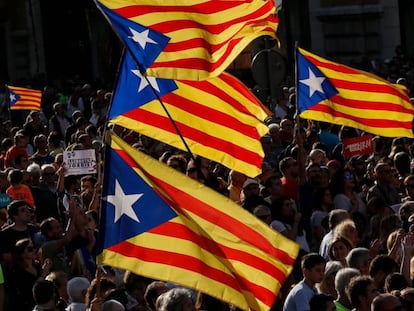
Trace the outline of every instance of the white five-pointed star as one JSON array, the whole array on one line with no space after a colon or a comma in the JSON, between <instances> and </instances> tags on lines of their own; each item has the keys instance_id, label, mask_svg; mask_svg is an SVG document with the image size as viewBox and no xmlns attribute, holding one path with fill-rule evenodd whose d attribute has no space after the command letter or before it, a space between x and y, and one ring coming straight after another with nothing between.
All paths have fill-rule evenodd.
<instances>
[{"instance_id":1,"label":"white five-pointed star","mask_svg":"<svg viewBox=\"0 0 414 311\"><path fill-rule=\"evenodd\" d=\"M145 30L142 32L141 33L137 31L130 27L129 28L131 32L132 36L128 36L128 38L131 38L134 42L139 43L142 48L145 49L147 43L151 43L156 44L156 42L150 38L148 37L149 33L149 29Z\"/></svg>"},{"instance_id":2,"label":"white five-pointed star","mask_svg":"<svg viewBox=\"0 0 414 311\"><path fill-rule=\"evenodd\" d=\"M132 194L126 195L123 190L117 179L115 181L115 191L114 195L107 195L106 201L112 203L115 207L115 212L114 223L118 221L122 215L126 215L137 222L140 222L135 212L131 206L140 199L144 194Z\"/></svg>"},{"instance_id":3,"label":"white five-pointed star","mask_svg":"<svg viewBox=\"0 0 414 311\"><path fill-rule=\"evenodd\" d=\"M155 77L148 77L147 75L147 79L141 74L139 70L131 70L133 74L134 74L140 78L140 84L138 88L138 92L142 91L145 87L149 85L149 82L153 88L159 92L160 92L160 90L157 82ZM147 80L148 78L148 82Z\"/></svg>"},{"instance_id":4,"label":"white five-pointed star","mask_svg":"<svg viewBox=\"0 0 414 311\"><path fill-rule=\"evenodd\" d=\"M322 88L322 84L326 78L324 77L317 77L311 69L312 68L308 68L309 70L309 78L307 79L300 80L300 82L308 86L309 88L309 97L313 97L311 96L317 91L324 93L324 91Z\"/></svg>"},{"instance_id":5,"label":"white five-pointed star","mask_svg":"<svg viewBox=\"0 0 414 311\"><path fill-rule=\"evenodd\" d=\"M9 98L10 100L10 102L14 102L16 99L16 95L14 94L10 94Z\"/></svg>"}]
</instances>

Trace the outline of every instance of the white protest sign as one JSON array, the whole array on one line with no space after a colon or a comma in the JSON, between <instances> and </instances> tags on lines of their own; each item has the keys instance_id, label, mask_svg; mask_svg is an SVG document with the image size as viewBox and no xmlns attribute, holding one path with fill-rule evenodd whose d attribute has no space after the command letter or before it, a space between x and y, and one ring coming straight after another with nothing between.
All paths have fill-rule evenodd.
<instances>
[{"instance_id":1,"label":"white protest sign","mask_svg":"<svg viewBox=\"0 0 414 311\"><path fill-rule=\"evenodd\" d=\"M96 173L96 157L94 149L89 149L85 150L64 151L63 156L63 162L65 166L66 170L66 175L77 175L92 174Z\"/></svg>"}]
</instances>

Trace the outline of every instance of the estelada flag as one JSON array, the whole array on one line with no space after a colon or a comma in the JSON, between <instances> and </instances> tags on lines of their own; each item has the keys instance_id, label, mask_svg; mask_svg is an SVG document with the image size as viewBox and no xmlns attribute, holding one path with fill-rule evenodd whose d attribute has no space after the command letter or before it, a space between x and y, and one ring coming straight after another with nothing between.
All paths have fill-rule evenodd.
<instances>
[{"instance_id":1,"label":"estelada flag","mask_svg":"<svg viewBox=\"0 0 414 311\"><path fill-rule=\"evenodd\" d=\"M181 1L175 0L96 0L96 4L109 21L113 28L139 65L141 72L154 77L185 80L202 80L219 75L228 67L250 42L259 37L265 35L276 38L276 31L278 23L273 0L220 1L210 0Z\"/></svg>"},{"instance_id":2,"label":"estelada flag","mask_svg":"<svg viewBox=\"0 0 414 311\"><path fill-rule=\"evenodd\" d=\"M42 93L40 90L28 89L30 88L17 87L8 85L7 87L9 91L8 93L10 110L41 110L41 103Z\"/></svg>"},{"instance_id":3,"label":"estelada flag","mask_svg":"<svg viewBox=\"0 0 414 311\"><path fill-rule=\"evenodd\" d=\"M372 134L388 137L413 137L412 126L414 111L407 92L402 85L395 85L373 74L330 61L299 48L296 53L297 65L298 108L301 118L328 122L357 128Z\"/></svg>"},{"instance_id":4,"label":"estelada flag","mask_svg":"<svg viewBox=\"0 0 414 311\"><path fill-rule=\"evenodd\" d=\"M109 122L114 123L166 143L182 150L187 150L169 117L173 119L180 132L192 153L212 160L251 177L255 177L261 173L261 165L264 157L264 153L259 139L268 132L268 127L263 123L269 112L250 91L245 85L229 74L224 73L217 77L202 81L182 81L142 76L130 54L126 52L123 57L109 112ZM160 99L170 116L168 116L159 100Z\"/></svg>"},{"instance_id":5,"label":"estelada flag","mask_svg":"<svg viewBox=\"0 0 414 311\"><path fill-rule=\"evenodd\" d=\"M150 278L173 282L180 285L200 291L246 310L269 310L278 294L280 288L291 270L299 249L299 245L268 227L269 226L229 199L177 171L133 148L116 135L108 132L105 162L103 196L104 202L101 213L98 263L125 269Z\"/></svg>"}]
</instances>

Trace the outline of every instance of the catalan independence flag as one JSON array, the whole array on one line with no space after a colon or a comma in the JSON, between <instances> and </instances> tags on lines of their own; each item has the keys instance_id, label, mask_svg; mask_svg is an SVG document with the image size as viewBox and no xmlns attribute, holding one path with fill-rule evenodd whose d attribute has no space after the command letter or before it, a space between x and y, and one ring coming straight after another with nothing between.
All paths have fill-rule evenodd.
<instances>
[{"instance_id":1,"label":"catalan independence flag","mask_svg":"<svg viewBox=\"0 0 414 311\"><path fill-rule=\"evenodd\" d=\"M9 102L10 110L41 110L41 103L42 93L40 90L28 89L30 88L17 87L8 85L7 87L9 91Z\"/></svg>"},{"instance_id":2,"label":"catalan independence flag","mask_svg":"<svg viewBox=\"0 0 414 311\"><path fill-rule=\"evenodd\" d=\"M414 137L412 130L412 125L414 110L407 93L401 85L396 86L381 78L372 74L330 61L299 48L297 52L298 96L298 109L302 118L315 120L344 125L360 129L369 133L387 137Z\"/></svg>"},{"instance_id":3,"label":"catalan independence flag","mask_svg":"<svg viewBox=\"0 0 414 311\"><path fill-rule=\"evenodd\" d=\"M192 288L232 304L246 310L269 310L273 303L283 282L290 272L299 249L299 245L277 233L234 202L186 176L133 148L116 135L108 132L108 138L106 151L103 194L104 204L101 211L99 251L98 262L131 271L137 274L156 279L173 282L186 287Z\"/></svg>"},{"instance_id":4,"label":"catalan independence flag","mask_svg":"<svg viewBox=\"0 0 414 311\"><path fill-rule=\"evenodd\" d=\"M142 73L146 72L150 76L172 79L191 80L201 80L218 75L223 72L249 43L260 36L267 35L274 37L278 23L273 0L248 0L238 1L194 0L190 1L166 0L96 0L97 5L108 20L127 48L135 58L136 62L140 64Z\"/></svg>"},{"instance_id":5,"label":"catalan independence flag","mask_svg":"<svg viewBox=\"0 0 414 311\"><path fill-rule=\"evenodd\" d=\"M125 53L119 70L117 83L109 112L109 121L164 142L182 150L186 149L175 128L155 95L155 90L167 109L171 117L175 122L191 151L196 154L223 164L228 167L252 177L256 176L261 173L261 166L264 155L260 142L260 138L269 131L263 121L268 115L268 111L240 81L227 73L223 73L218 77L202 81L181 81L149 77L145 78L141 75L129 53Z\"/></svg>"}]
</instances>

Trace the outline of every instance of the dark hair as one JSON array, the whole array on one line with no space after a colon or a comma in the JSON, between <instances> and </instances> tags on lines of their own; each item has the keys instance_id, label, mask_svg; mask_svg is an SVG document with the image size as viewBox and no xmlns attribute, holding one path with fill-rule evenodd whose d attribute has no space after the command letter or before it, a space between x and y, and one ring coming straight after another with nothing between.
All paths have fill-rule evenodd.
<instances>
[{"instance_id":1,"label":"dark hair","mask_svg":"<svg viewBox=\"0 0 414 311\"><path fill-rule=\"evenodd\" d=\"M407 287L408 287L408 283L406 279L403 274L396 272L395 272L388 275L385 280L385 285L384 285L386 292L390 293L394 290L398 290L400 291Z\"/></svg>"},{"instance_id":2,"label":"dark hair","mask_svg":"<svg viewBox=\"0 0 414 311\"><path fill-rule=\"evenodd\" d=\"M301 265L302 269L305 269L310 270L317 265L318 265L322 263L326 263L326 260L320 255L316 253L308 253L302 257Z\"/></svg>"},{"instance_id":3,"label":"dark hair","mask_svg":"<svg viewBox=\"0 0 414 311\"><path fill-rule=\"evenodd\" d=\"M19 208L24 206L28 206L28 205L25 201L21 200L13 200L7 207L7 211L9 218L13 220L14 216L17 216L18 214Z\"/></svg>"},{"instance_id":4,"label":"dark hair","mask_svg":"<svg viewBox=\"0 0 414 311\"><path fill-rule=\"evenodd\" d=\"M385 273L385 275L387 275L396 271L398 271L399 267L396 261L389 256L387 255L378 255L371 261L369 269L369 276L374 277L377 273L381 271Z\"/></svg>"},{"instance_id":5,"label":"dark hair","mask_svg":"<svg viewBox=\"0 0 414 311\"><path fill-rule=\"evenodd\" d=\"M17 169L13 169L13 170L9 172L8 176L11 184L17 184L22 182L23 178L23 173L22 171Z\"/></svg>"},{"instance_id":6,"label":"dark hair","mask_svg":"<svg viewBox=\"0 0 414 311\"><path fill-rule=\"evenodd\" d=\"M85 297L85 303L89 306L92 301L96 296L97 292L96 293L97 287L97 280L96 278L91 281L91 282L87 290ZM117 288L116 284L110 280L103 277L100 281L100 291L103 292L109 291L109 290Z\"/></svg>"},{"instance_id":7,"label":"dark hair","mask_svg":"<svg viewBox=\"0 0 414 311\"><path fill-rule=\"evenodd\" d=\"M40 228L41 234L47 238L48 237L48 233L51 229L51 223L56 219L52 217L51 217L44 219L40 224Z\"/></svg>"},{"instance_id":8,"label":"dark hair","mask_svg":"<svg viewBox=\"0 0 414 311\"><path fill-rule=\"evenodd\" d=\"M158 297L160 294L160 290L165 289L167 289L166 285L164 282L160 281L154 281L147 286L144 296L144 298L151 310L155 310L155 302Z\"/></svg>"},{"instance_id":9,"label":"dark hair","mask_svg":"<svg viewBox=\"0 0 414 311\"><path fill-rule=\"evenodd\" d=\"M334 297L321 293L323 294L317 294L312 297L309 302L310 310L311 311L321 311L326 310L327 304L327 303L332 302L334 301Z\"/></svg>"},{"instance_id":10,"label":"dark hair","mask_svg":"<svg viewBox=\"0 0 414 311\"><path fill-rule=\"evenodd\" d=\"M35 301L36 304L45 304L51 300L56 292L56 290L55 286L52 281L42 280L38 280L34 285L32 289L33 297Z\"/></svg>"},{"instance_id":11,"label":"dark hair","mask_svg":"<svg viewBox=\"0 0 414 311\"><path fill-rule=\"evenodd\" d=\"M333 251L333 247L337 242L341 242L347 247L349 251L352 249L352 246L350 242L346 238L342 237L335 237L331 242L329 245L328 250L328 255L330 260L339 260L334 256Z\"/></svg>"},{"instance_id":12,"label":"dark hair","mask_svg":"<svg viewBox=\"0 0 414 311\"><path fill-rule=\"evenodd\" d=\"M364 276L357 276L352 278L349 284L346 289L347 294L349 299L354 307L359 307L360 305L359 296L362 296L361 295L366 297L367 295L366 291L368 286L373 283L373 279L371 277L363 275Z\"/></svg>"}]
</instances>

